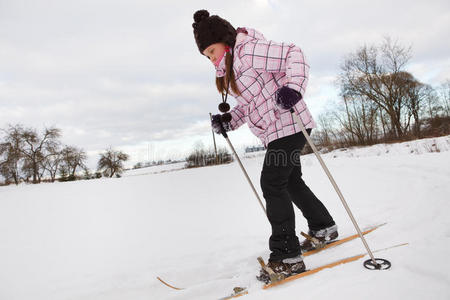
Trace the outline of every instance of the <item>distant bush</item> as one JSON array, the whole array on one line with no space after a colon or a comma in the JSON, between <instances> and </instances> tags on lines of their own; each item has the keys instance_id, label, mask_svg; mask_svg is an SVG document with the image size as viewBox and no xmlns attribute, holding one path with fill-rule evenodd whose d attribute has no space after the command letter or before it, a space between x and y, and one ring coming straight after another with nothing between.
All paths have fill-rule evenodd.
<instances>
[{"instance_id":1,"label":"distant bush","mask_svg":"<svg viewBox=\"0 0 450 300\"><path fill-rule=\"evenodd\" d=\"M217 152L217 157L214 149L205 150L201 148L196 148L186 159L186 165L185 163L186 168L202 167L206 166L222 164L226 164L232 162L233 158L231 154L224 148L219 148Z\"/></svg>"},{"instance_id":2,"label":"distant bush","mask_svg":"<svg viewBox=\"0 0 450 300\"><path fill-rule=\"evenodd\" d=\"M144 167L144 164L141 162L139 162L133 166L133 169L139 169Z\"/></svg>"}]
</instances>

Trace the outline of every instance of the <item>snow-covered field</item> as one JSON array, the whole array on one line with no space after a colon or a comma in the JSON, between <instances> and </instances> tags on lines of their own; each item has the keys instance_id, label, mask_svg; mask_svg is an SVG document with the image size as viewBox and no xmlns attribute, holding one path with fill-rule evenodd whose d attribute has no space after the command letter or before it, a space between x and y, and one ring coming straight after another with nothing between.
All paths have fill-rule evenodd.
<instances>
[{"instance_id":1,"label":"snow-covered field","mask_svg":"<svg viewBox=\"0 0 450 300\"><path fill-rule=\"evenodd\" d=\"M450 299L450 217L450 136L437 139L332 152L323 156L362 228L388 221L389 223L367 236L369 245L375 249L406 242L410 245L377 253L377 257L389 259L393 267L386 271L369 271L363 268L362 260L333 268L270 290L261 290L261 284L254 278L260 268L256 257L261 255L267 259L270 227L236 162L226 165L153 174L144 170L119 178L49 184L0 187L0 300L66 300L217 299L231 293L234 286L250 286L250 294L241 299ZM331 211L342 235L354 233L354 229L330 183L313 154L302 157L304 180ZM358 239L341 246L304 259L307 267L312 268L339 258L364 252L364 248ZM263 156L242 160L259 191L259 177ZM177 287L187 288L181 291L172 290L156 280L158 275ZM306 223L297 210L297 229L307 231ZM438 147L440 152L433 151L433 142Z\"/></svg>"}]
</instances>

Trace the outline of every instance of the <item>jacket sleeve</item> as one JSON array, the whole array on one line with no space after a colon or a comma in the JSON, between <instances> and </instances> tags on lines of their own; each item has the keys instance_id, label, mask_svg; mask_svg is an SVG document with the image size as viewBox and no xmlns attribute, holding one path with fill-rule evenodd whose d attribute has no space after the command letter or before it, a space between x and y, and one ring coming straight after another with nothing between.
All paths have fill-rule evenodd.
<instances>
[{"instance_id":1,"label":"jacket sleeve","mask_svg":"<svg viewBox=\"0 0 450 300\"><path fill-rule=\"evenodd\" d=\"M285 85L301 93L302 97L304 95L308 81L309 73L309 66L306 62L302 50L298 47L292 44L278 43L273 41L261 40L253 40L245 44L241 53L241 59L249 66L258 71L265 72L276 73L285 72L287 79L287 81Z\"/></svg>"},{"instance_id":2,"label":"jacket sleeve","mask_svg":"<svg viewBox=\"0 0 450 300\"><path fill-rule=\"evenodd\" d=\"M230 122L232 130L236 130L238 128L246 122L245 119L246 114L245 111L245 107L241 105L237 105L230 111L232 118L232 119Z\"/></svg>"}]
</instances>

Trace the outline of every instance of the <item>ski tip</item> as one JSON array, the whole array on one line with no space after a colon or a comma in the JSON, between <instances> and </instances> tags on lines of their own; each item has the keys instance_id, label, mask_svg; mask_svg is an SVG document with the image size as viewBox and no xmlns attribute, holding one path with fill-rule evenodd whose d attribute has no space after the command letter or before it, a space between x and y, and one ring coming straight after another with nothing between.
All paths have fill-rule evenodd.
<instances>
[{"instance_id":1,"label":"ski tip","mask_svg":"<svg viewBox=\"0 0 450 300\"><path fill-rule=\"evenodd\" d=\"M156 278L162 283L167 286L173 289L178 290L182 290L185 288L179 288L171 285L166 282L158 276Z\"/></svg>"}]
</instances>

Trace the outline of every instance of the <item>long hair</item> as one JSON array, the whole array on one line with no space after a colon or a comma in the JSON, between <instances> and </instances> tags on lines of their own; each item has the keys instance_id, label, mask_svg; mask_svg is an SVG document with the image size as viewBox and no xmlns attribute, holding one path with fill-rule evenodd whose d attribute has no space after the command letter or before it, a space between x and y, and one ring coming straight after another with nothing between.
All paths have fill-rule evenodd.
<instances>
[{"instance_id":1,"label":"long hair","mask_svg":"<svg viewBox=\"0 0 450 300\"><path fill-rule=\"evenodd\" d=\"M232 56L228 51L225 58L226 72L225 76L221 77L216 77L216 85L217 89L222 95L226 93L228 80L230 81L230 85L233 92L237 95L241 95L241 94L237 86L234 74L232 67L233 60Z\"/></svg>"}]
</instances>

